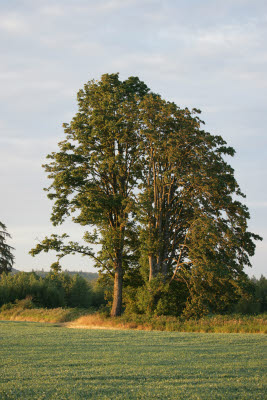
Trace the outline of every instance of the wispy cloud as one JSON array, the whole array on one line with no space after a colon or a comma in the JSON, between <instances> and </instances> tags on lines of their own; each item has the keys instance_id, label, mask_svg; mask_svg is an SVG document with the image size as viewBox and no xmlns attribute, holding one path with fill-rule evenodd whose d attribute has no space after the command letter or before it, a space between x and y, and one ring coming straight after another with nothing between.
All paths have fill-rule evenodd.
<instances>
[{"instance_id":1,"label":"wispy cloud","mask_svg":"<svg viewBox=\"0 0 267 400\"><path fill-rule=\"evenodd\" d=\"M63 7L57 4L49 5L44 5L39 8L40 14L46 15L54 17L59 17L68 15L72 14L99 14L104 12L109 13L113 11L120 10L133 6L143 5L146 3L151 4L153 0L100 0L97 2L91 0L84 2L65 2Z\"/></svg>"},{"instance_id":2,"label":"wispy cloud","mask_svg":"<svg viewBox=\"0 0 267 400\"><path fill-rule=\"evenodd\" d=\"M14 35L18 35L25 34L29 33L29 27L27 23L27 22L23 16L13 13L9 13L7 14L3 13L0 17L0 29L3 32Z\"/></svg>"},{"instance_id":3,"label":"wispy cloud","mask_svg":"<svg viewBox=\"0 0 267 400\"><path fill-rule=\"evenodd\" d=\"M246 202L246 204L248 207L257 208L266 208L267 206L267 201L253 201L255 202L251 201L252 202L248 201L250 202Z\"/></svg>"},{"instance_id":4,"label":"wispy cloud","mask_svg":"<svg viewBox=\"0 0 267 400\"><path fill-rule=\"evenodd\" d=\"M5 12L3 10L0 16L0 31L2 31L2 33L6 33L12 35L24 35L29 33L30 31L30 27L26 15L24 15L15 11L11 12Z\"/></svg>"}]
</instances>

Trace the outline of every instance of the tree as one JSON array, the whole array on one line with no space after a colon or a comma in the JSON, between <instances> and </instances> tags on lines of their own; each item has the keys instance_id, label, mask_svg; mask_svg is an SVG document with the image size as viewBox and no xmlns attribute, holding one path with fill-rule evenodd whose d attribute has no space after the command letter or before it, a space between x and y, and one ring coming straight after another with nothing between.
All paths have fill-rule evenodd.
<instances>
[{"instance_id":1,"label":"tree","mask_svg":"<svg viewBox=\"0 0 267 400\"><path fill-rule=\"evenodd\" d=\"M13 247L12 247L6 243L6 239L11 237L9 233L7 232L6 227L1 221L0 224L0 274L2 274L2 272L7 272L7 273L11 271L14 261L14 257L12 253Z\"/></svg>"},{"instance_id":2,"label":"tree","mask_svg":"<svg viewBox=\"0 0 267 400\"><path fill-rule=\"evenodd\" d=\"M48 190L48 197L54 201L54 205L51 219L54 225L61 224L67 216L73 215L73 221L85 226L93 226L97 228L96 234L86 233L85 238L87 242L100 244L102 248L97 257L90 248L79 248L78 244L64 245L61 237L46 238L44 242L31 251L33 255L48 248L61 251L60 257L72 251L79 251L92 257L100 268L109 273L114 281L113 303L111 315L115 316L120 315L122 308L122 291L123 275L126 269L130 267L134 259L131 249L131 244L135 235L134 223L132 216L134 209L135 188L140 170L138 135L138 107L141 100L149 91L146 85L137 78L131 77L124 81L119 80L118 74L107 74L102 76L101 81L90 81L77 93L79 111L69 124L63 124L66 135L66 139L59 143L59 151L47 156L52 161L44 166L52 183Z\"/></svg>"},{"instance_id":3,"label":"tree","mask_svg":"<svg viewBox=\"0 0 267 400\"><path fill-rule=\"evenodd\" d=\"M188 296L181 303L186 303L186 314L191 315L204 313L210 310L224 310L228 303L240 293L244 266L250 266L249 258L255 251L254 240L262 238L247 231L248 209L237 199L244 197L235 179L233 169L225 160L225 156L233 156L235 152L220 136L215 136L203 130L198 110L180 109L176 104L165 101L160 96L150 92L146 85L134 76L120 82L118 74L106 74L98 81L90 81L78 93L78 112L69 124L63 124L66 137L59 145L59 151L47 156L52 161L44 166L52 183L48 189L48 196L54 203L51 219L54 225L63 223L66 217L72 216L73 221L82 225L96 228L94 233L86 232L84 236L86 246L75 242L65 243L69 235L47 237L31 251L32 255L51 250L57 251L58 259L68 254L79 253L92 258L101 272L110 276L114 284L111 316L121 315L123 280L133 288L132 293L141 297L151 310L167 308L169 295L175 291ZM101 250L97 253L88 244L100 244Z\"/></svg>"},{"instance_id":4,"label":"tree","mask_svg":"<svg viewBox=\"0 0 267 400\"><path fill-rule=\"evenodd\" d=\"M247 207L238 201L238 197L244 197L235 179L231 166L224 161L224 156L234 156L234 149L227 146L225 141L219 136L214 136L200 128L202 123L197 115L201 111L194 109L190 112L187 108L182 110L174 104L162 100L160 96L151 94L146 96L140 105L141 134L144 165L140 187L139 204L139 220L142 227L141 231L143 252L146 253L149 266L149 291L156 286L151 282L156 279L168 285L175 279L187 284L188 295L187 309L193 308L196 313L208 312L206 310L222 310L240 287L238 283L242 279L244 265L250 266L249 256L253 256L255 249L254 240L262 238L247 231L247 221L249 214ZM161 296L162 285L158 283L153 307L155 308ZM199 304L198 311L195 304Z\"/></svg>"}]
</instances>

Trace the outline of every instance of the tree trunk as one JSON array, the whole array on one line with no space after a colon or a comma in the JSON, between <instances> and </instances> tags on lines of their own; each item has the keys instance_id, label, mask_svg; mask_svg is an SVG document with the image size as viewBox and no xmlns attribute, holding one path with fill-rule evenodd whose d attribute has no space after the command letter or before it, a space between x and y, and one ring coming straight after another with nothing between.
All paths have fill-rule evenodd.
<instances>
[{"instance_id":1,"label":"tree trunk","mask_svg":"<svg viewBox=\"0 0 267 400\"><path fill-rule=\"evenodd\" d=\"M117 264L116 262L114 281L113 304L112 305L111 316L113 317L120 316L122 312L122 289L123 283L122 268L122 264L121 260L118 260Z\"/></svg>"}]
</instances>

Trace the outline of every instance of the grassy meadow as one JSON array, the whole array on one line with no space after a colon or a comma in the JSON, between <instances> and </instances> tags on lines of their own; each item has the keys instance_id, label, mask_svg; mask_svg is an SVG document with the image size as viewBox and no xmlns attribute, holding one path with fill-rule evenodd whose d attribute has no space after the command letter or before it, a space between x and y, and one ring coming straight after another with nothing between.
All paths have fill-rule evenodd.
<instances>
[{"instance_id":1,"label":"grassy meadow","mask_svg":"<svg viewBox=\"0 0 267 400\"><path fill-rule=\"evenodd\" d=\"M264 399L266 391L264 355L266 351L266 335L236 334L212 334L127 330L89 329L70 329L58 325L24 322L0 321L1 354L0 395L1 400L12 399L124 399Z\"/></svg>"}]
</instances>

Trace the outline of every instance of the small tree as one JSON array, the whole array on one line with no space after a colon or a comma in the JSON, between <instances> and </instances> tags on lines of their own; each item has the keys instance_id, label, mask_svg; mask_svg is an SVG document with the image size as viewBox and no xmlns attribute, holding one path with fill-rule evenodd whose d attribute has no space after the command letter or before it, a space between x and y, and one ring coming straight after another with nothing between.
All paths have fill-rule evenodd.
<instances>
[{"instance_id":1,"label":"small tree","mask_svg":"<svg viewBox=\"0 0 267 400\"><path fill-rule=\"evenodd\" d=\"M12 247L6 243L7 238L11 238L10 234L7 232L6 227L1 221L0 223L0 274L3 272L7 272L7 273L11 271L14 261L14 257L12 253L13 247Z\"/></svg>"}]
</instances>

